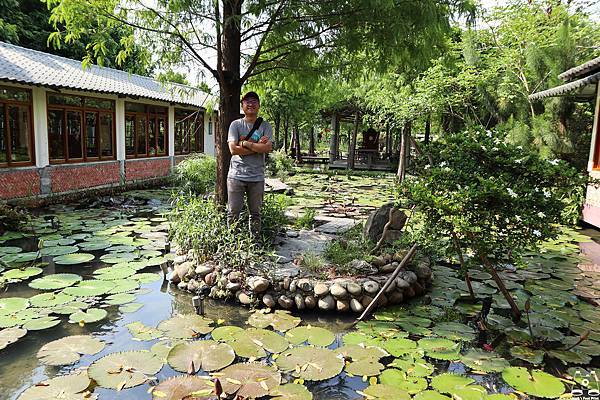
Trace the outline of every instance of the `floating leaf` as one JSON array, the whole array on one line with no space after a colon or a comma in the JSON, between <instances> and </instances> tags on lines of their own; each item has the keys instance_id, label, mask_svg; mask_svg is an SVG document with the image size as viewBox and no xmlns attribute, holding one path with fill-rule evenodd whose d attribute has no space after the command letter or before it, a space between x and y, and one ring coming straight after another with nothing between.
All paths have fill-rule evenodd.
<instances>
[{"instance_id":1,"label":"floating leaf","mask_svg":"<svg viewBox=\"0 0 600 400\"><path fill-rule=\"evenodd\" d=\"M68 303L74 300L74 297L67 295L63 293L42 293L32 297L29 299L31 306L36 307L53 307L64 304Z\"/></svg>"},{"instance_id":2,"label":"floating leaf","mask_svg":"<svg viewBox=\"0 0 600 400\"><path fill-rule=\"evenodd\" d=\"M407 376L414 377L426 377L432 374L434 370L434 366L428 363L422 358L414 358L411 356L406 356L406 358L400 359L396 359L387 366L397 368L403 371Z\"/></svg>"},{"instance_id":3,"label":"floating leaf","mask_svg":"<svg viewBox=\"0 0 600 400\"><path fill-rule=\"evenodd\" d=\"M163 278L161 274L153 273L136 273L130 277L130 279L134 279L141 283L141 284L145 284L163 280Z\"/></svg>"},{"instance_id":4,"label":"floating leaf","mask_svg":"<svg viewBox=\"0 0 600 400\"><path fill-rule=\"evenodd\" d=\"M67 375L60 376L37 383L25 390L18 398L18 400L41 400L64 399L82 400L86 398L81 393L87 389L90 384L90 379L85 372L81 372ZM86 397L91 399L94 397Z\"/></svg>"},{"instance_id":5,"label":"floating leaf","mask_svg":"<svg viewBox=\"0 0 600 400\"><path fill-rule=\"evenodd\" d=\"M465 341L463 342L474 340L476 336L475 330L467 325L465 324L454 322L442 322L435 325L435 333L437 336L447 338L451 340L458 341Z\"/></svg>"},{"instance_id":6,"label":"floating leaf","mask_svg":"<svg viewBox=\"0 0 600 400\"><path fill-rule=\"evenodd\" d=\"M246 398L250 399L259 398L267 395L273 389L279 386L281 381L281 375L277 370L271 367L256 363L238 363L228 367L219 373L213 375L219 377L224 392L231 395L234 394L239 398Z\"/></svg>"},{"instance_id":7,"label":"floating leaf","mask_svg":"<svg viewBox=\"0 0 600 400\"><path fill-rule=\"evenodd\" d=\"M111 243L107 241L98 240L96 241L85 241L78 244L78 245L82 250L89 251L93 251L102 250L112 246L112 243Z\"/></svg>"},{"instance_id":8,"label":"floating leaf","mask_svg":"<svg viewBox=\"0 0 600 400\"><path fill-rule=\"evenodd\" d=\"M136 321L126 325L127 328L132 336L137 339L145 341L156 339L162 337L162 332L155 328L149 327L138 321Z\"/></svg>"},{"instance_id":9,"label":"floating leaf","mask_svg":"<svg viewBox=\"0 0 600 400\"><path fill-rule=\"evenodd\" d=\"M385 366L379 362L373 359L362 359L364 360L353 361L347 364L344 370L349 374L357 376L374 376L379 375Z\"/></svg>"},{"instance_id":10,"label":"floating leaf","mask_svg":"<svg viewBox=\"0 0 600 400\"><path fill-rule=\"evenodd\" d=\"M28 299L19 297L9 297L0 299L0 315L12 314L26 309L29 305Z\"/></svg>"},{"instance_id":11,"label":"floating leaf","mask_svg":"<svg viewBox=\"0 0 600 400\"><path fill-rule=\"evenodd\" d=\"M94 271L94 275L95 275L97 279L106 280L119 280L128 278L135 274L137 270L130 268L122 268L110 267L106 267Z\"/></svg>"},{"instance_id":12,"label":"floating leaf","mask_svg":"<svg viewBox=\"0 0 600 400\"><path fill-rule=\"evenodd\" d=\"M216 328L211 332L212 339L214 340L228 342L234 340L234 334L241 332L244 332L244 329L236 326L220 326Z\"/></svg>"},{"instance_id":13,"label":"floating leaf","mask_svg":"<svg viewBox=\"0 0 600 400\"><path fill-rule=\"evenodd\" d=\"M177 376L166 379L153 388L152 392L154 400L180 400L184 399L205 400L209 400L214 391L214 384L209 377L201 376Z\"/></svg>"},{"instance_id":14,"label":"floating leaf","mask_svg":"<svg viewBox=\"0 0 600 400\"><path fill-rule=\"evenodd\" d=\"M547 398L556 398L563 394L565 390L563 383L557 378L547 373L540 370L535 370L529 371L525 368L521 367L508 367L502 373L502 377L509 385L518 390L532 396Z\"/></svg>"},{"instance_id":15,"label":"floating leaf","mask_svg":"<svg viewBox=\"0 0 600 400\"><path fill-rule=\"evenodd\" d=\"M511 365L505 359L492 352L487 352L477 349L472 349L461 357L461 361L470 368L475 371L490 372L501 372Z\"/></svg>"},{"instance_id":16,"label":"floating leaf","mask_svg":"<svg viewBox=\"0 0 600 400\"><path fill-rule=\"evenodd\" d=\"M13 246L4 246L0 247L0 254L3 255L10 254L14 254L22 252L23 249L21 247Z\"/></svg>"},{"instance_id":17,"label":"floating leaf","mask_svg":"<svg viewBox=\"0 0 600 400\"><path fill-rule=\"evenodd\" d=\"M569 351L563 350L549 350L548 355L560 360L565 364L589 364L592 358L590 356L579 351L579 349L574 349Z\"/></svg>"},{"instance_id":18,"label":"floating leaf","mask_svg":"<svg viewBox=\"0 0 600 400\"><path fill-rule=\"evenodd\" d=\"M43 256L59 256L78 252L80 249L76 246L55 246L51 247L45 247L41 249L40 250L40 254Z\"/></svg>"},{"instance_id":19,"label":"floating leaf","mask_svg":"<svg viewBox=\"0 0 600 400\"><path fill-rule=\"evenodd\" d=\"M277 310L273 313L265 313L261 310L258 310L250 316L247 323L257 328L265 328L271 325L276 330L284 332L299 325L302 319L292 316L289 312L281 310Z\"/></svg>"},{"instance_id":20,"label":"floating leaf","mask_svg":"<svg viewBox=\"0 0 600 400\"><path fill-rule=\"evenodd\" d=\"M0 330L0 350L4 349L9 345L16 342L27 334L27 330L22 328L14 327L9 328Z\"/></svg>"},{"instance_id":21,"label":"floating leaf","mask_svg":"<svg viewBox=\"0 0 600 400\"><path fill-rule=\"evenodd\" d=\"M468 377L450 373L443 373L432 378L431 383L431 387L441 393L451 393L456 390L464 388L474 382L473 379Z\"/></svg>"},{"instance_id":22,"label":"floating leaf","mask_svg":"<svg viewBox=\"0 0 600 400\"><path fill-rule=\"evenodd\" d=\"M289 343L285 338L275 332L256 328L250 328L249 330L244 330L233 333L233 340L230 342L237 356L249 358L261 358L267 356L266 351L273 353L279 353L285 350L289 347Z\"/></svg>"},{"instance_id":23,"label":"floating leaf","mask_svg":"<svg viewBox=\"0 0 600 400\"><path fill-rule=\"evenodd\" d=\"M278 367L283 371L292 373L294 376L308 380L325 380L333 377L339 374L345 366L342 357L337 357L334 351L324 348L306 346L308 347L297 347L280 354L276 361Z\"/></svg>"},{"instance_id":24,"label":"floating leaf","mask_svg":"<svg viewBox=\"0 0 600 400\"><path fill-rule=\"evenodd\" d=\"M157 328L165 333L166 336L177 339L192 339L211 332L213 328L211 327L213 321L204 317L193 314L179 314L171 318L160 323Z\"/></svg>"},{"instance_id":25,"label":"floating leaf","mask_svg":"<svg viewBox=\"0 0 600 400\"><path fill-rule=\"evenodd\" d=\"M42 330L51 328L57 325L61 322L60 319L53 317L46 316L44 317L36 318L28 321L23 324L22 328L26 329L29 331L38 330Z\"/></svg>"},{"instance_id":26,"label":"floating leaf","mask_svg":"<svg viewBox=\"0 0 600 400\"><path fill-rule=\"evenodd\" d=\"M409 393L397 387L384 384L375 384L369 386L358 394L364 394L368 399L379 400L411 400Z\"/></svg>"},{"instance_id":27,"label":"floating leaf","mask_svg":"<svg viewBox=\"0 0 600 400\"><path fill-rule=\"evenodd\" d=\"M461 345L450 340L441 338L423 338L418 341L419 348L424 349L426 355L432 358L443 360L456 360L460 359L460 353Z\"/></svg>"},{"instance_id":28,"label":"floating leaf","mask_svg":"<svg viewBox=\"0 0 600 400\"><path fill-rule=\"evenodd\" d=\"M86 310L81 310L74 313L69 316L69 321L73 323L92 323L97 322L103 319L107 316L107 311L103 309L95 308L90 308Z\"/></svg>"},{"instance_id":29,"label":"floating leaf","mask_svg":"<svg viewBox=\"0 0 600 400\"><path fill-rule=\"evenodd\" d=\"M1 257L0 260L7 264L18 264L33 261L39 258L40 256L38 252L25 252L27 253L7 254Z\"/></svg>"},{"instance_id":30,"label":"floating leaf","mask_svg":"<svg viewBox=\"0 0 600 400\"><path fill-rule=\"evenodd\" d=\"M417 343L409 339L405 338L395 338L385 341L383 344L384 349L386 350L391 354L397 357L414 352L417 347Z\"/></svg>"},{"instance_id":31,"label":"floating leaf","mask_svg":"<svg viewBox=\"0 0 600 400\"><path fill-rule=\"evenodd\" d=\"M292 383L287 384L278 386L272 389L269 394L274 400L313 400L313 395L304 385Z\"/></svg>"},{"instance_id":32,"label":"floating leaf","mask_svg":"<svg viewBox=\"0 0 600 400\"><path fill-rule=\"evenodd\" d=\"M57 274L49 275L36 279L29 283L29 285L31 288L43 290L51 290L62 289L75 284L82 280L81 276L74 274L65 273L63 274Z\"/></svg>"},{"instance_id":33,"label":"floating leaf","mask_svg":"<svg viewBox=\"0 0 600 400\"><path fill-rule=\"evenodd\" d=\"M128 351L124 352L112 353L96 361L89 366L88 370L88 374L99 386L110 389L124 389L136 386L145 383L149 377L157 373L163 367L163 362L148 351Z\"/></svg>"},{"instance_id":34,"label":"floating leaf","mask_svg":"<svg viewBox=\"0 0 600 400\"><path fill-rule=\"evenodd\" d=\"M121 293L119 294L115 294L111 295L106 298L105 303L111 305L120 305L132 302L137 298L134 294L125 293Z\"/></svg>"},{"instance_id":35,"label":"floating leaf","mask_svg":"<svg viewBox=\"0 0 600 400\"><path fill-rule=\"evenodd\" d=\"M109 294L116 294L130 292L135 290L139 288L139 282L131 280L124 280L120 281L108 281L112 283L112 288L105 293Z\"/></svg>"},{"instance_id":36,"label":"floating leaf","mask_svg":"<svg viewBox=\"0 0 600 400\"><path fill-rule=\"evenodd\" d=\"M36 267L27 267L23 269L16 268L8 270L1 275L4 280L25 280L40 274L44 271L40 268Z\"/></svg>"},{"instance_id":37,"label":"floating leaf","mask_svg":"<svg viewBox=\"0 0 600 400\"><path fill-rule=\"evenodd\" d=\"M309 326L296 327L287 331L285 335L286 339L291 343L297 345L306 342L312 345L319 346L329 346L335 339L335 335L329 330L319 327L315 327L308 325Z\"/></svg>"},{"instance_id":38,"label":"floating leaf","mask_svg":"<svg viewBox=\"0 0 600 400\"><path fill-rule=\"evenodd\" d=\"M231 346L211 340L202 340L185 343L181 343L172 348L168 354L167 361L175 370L192 374L202 369L209 372L221 369L231 364L235 358L235 353Z\"/></svg>"},{"instance_id":39,"label":"floating leaf","mask_svg":"<svg viewBox=\"0 0 600 400\"><path fill-rule=\"evenodd\" d=\"M42 364L56 366L73 364L79 361L81 354L88 354L93 355L104 349L105 345L102 341L91 336L85 335L76 335L74 336L68 336L48 343L41 347L37 354L37 356Z\"/></svg>"},{"instance_id":40,"label":"floating leaf","mask_svg":"<svg viewBox=\"0 0 600 400\"><path fill-rule=\"evenodd\" d=\"M411 394L417 393L426 389L428 385L426 380L422 378L418 377L411 377L407 376L407 374L400 370L393 368L384 370L379 377L380 383L388 385L397 387Z\"/></svg>"},{"instance_id":41,"label":"floating leaf","mask_svg":"<svg viewBox=\"0 0 600 400\"><path fill-rule=\"evenodd\" d=\"M95 280L86 280L80 282L75 286L71 286L63 289L63 293L73 296L80 297L89 297L100 296L107 293L114 288L115 284L111 282L107 281Z\"/></svg>"},{"instance_id":42,"label":"floating leaf","mask_svg":"<svg viewBox=\"0 0 600 400\"><path fill-rule=\"evenodd\" d=\"M451 400L451 398L447 396L441 394L435 391L431 390L426 390L416 394L413 398L415 400Z\"/></svg>"},{"instance_id":43,"label":"floating leaf","mask_svg":"<svg viewBox=\"0 0 600 400\"><path fill-rule=\"evenodd\" d=\"M377 361L383 357L387 356L388 354L386 351L378 347L374 346L348 345L345 345L334 350L335 352L343 357L347 360L357 361L368 360L373 360Z\"/></svg>"},{"instance_id":44,"label":"floating leaf","mask_svg":"<svg viewBox=\"0 0 600 400\"><path fill-rule=\"evenodd\" d=\"M92 254L86 253L70 253L72 254L67 254L59 256L53 258L54 264L65 265L72 265L86 263L91 261L96 257Z\"/></svg>"}]
</instances>

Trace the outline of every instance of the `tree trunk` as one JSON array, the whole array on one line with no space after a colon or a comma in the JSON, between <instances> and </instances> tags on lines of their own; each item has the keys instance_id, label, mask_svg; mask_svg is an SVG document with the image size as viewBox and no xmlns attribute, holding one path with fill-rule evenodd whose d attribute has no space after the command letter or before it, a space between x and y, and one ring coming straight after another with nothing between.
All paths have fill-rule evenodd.
<instances>
[{"instance_id":1,"label":"tree trunk","mask_svg":"<svg viewBox=\"0 0 600 400\"><path fill-rule=\"evenodd\" d=\"M237 119L239 115L242 83L240 79L240 56L241 36L239 18L241 14L242 2L234 0L223 0L223 19L224 23L222 27L222 49L220 78L219 129L215 144L217 161L216 200L218 204L225 205L227 201L227 177L231 155L228 148L227 137L229 126L233 120Z\"/></svg>"},{"instance_id":2,"label":"tree trunk","mask_svg":"<svg viewBox=\"0 0 600 400\"><path fill-rule=\"evenodd\" d=\"M331 130L332 130L330 142L329 161L331 164L338 158L338 154L337 149L338 149L339 133L339 122L337 114L332 115L332 123Z\"/></svg>"},{"instance_id":3,"label":"tree trunk","mask_svg":"<svg viewBox=\"0 0 600 400\"><path fill-rule=\"evenodd\" d=\"M294 158L298 161L300 161L300 155L301 157L300 149L301 151L300 140L300 136L299 129L297 124L295 124L293 130L293 154Z\"/></svg>"},{"instance_id":4,"label":"tree trunk","mask_svg":"<svg viewBox=\"0 0 600 400\"><path fill-rule=\"evenodd\" d=\"M283 147L284 151L287 155L288 152L289 146L289 118L290 117L286 116L284 122L284 142Z\"/></svg>"},{"instance_id":5,"label":"tree trunk","mask_svg":"<svg viewBox=\"0 0 600 400\"><path fill-rule=\"evenodd\" d=\"M315 129L313 125L310 130L309 137L309 156L315 156Z\"/></svg>"},{"instance_id":6,"label":"tree trunk","mask_svg":"<svg viewBox=\"0 0 600 400\"><path fill-rule=\"evenodd\" d=\"M355 154L357 134L359 125L359 113L360 112L356 111L353 130L351 136L349 139L349 146L348 163L347 165L349 169L354 169L355 163Z\"/></svg>"},{"instance_id":7,"label":"tree trunk","mask_svg":"<svg viewBox=\"0 0 600 400\"><path fill-rule=\"evenodd\" d=\"M408 146L408 142L406 132L406 124L401 132L400 143L399 160L397 176L398 176L401 183L405 177L406 167L406 147Z\"/></svg>"},{"instance_id":8,"label":"tree trunk","mask_svg":"<svg viewBox=\"0 0 600 400\"><path fill-rule=\"evenodd\" d=\"M405 126L404 141L405 139L405 153L406 151L405 158L405 170L410 166L411 158L410 159L412 144L412 121L408 121Z\"/></svg>"},{"instance_id":9,"label":"tree trunk","mask_svg":"<svg viewBox=\"0 0 600 400\"><path fill-rule=\"evenodd\" d=\"M429 114L425 123L425 136L424 140L425 144L429 144L430 140L431 126L431 118Z\"/></svg>"},{"instance_id":10,"label":"tree trunk","mask_svg":"<svg viewBox=\"0 0 600 400\"><path fill-rule=\"evenodd\" d=\"M279 142L280 137L280 133L281 117L279 111L275 116L275 130L274 135L275 149L277 149L280 145L280 140Z\"/></svg>"},{"instance_id":11,"label":"tree trunk","mask_svg":"<svg viewBox=\"0 0 600 400\"><path fill-rule=\"evenodd\" d=\"M387 159L391 159L392 153L392 147L393 143L391 130L389 126L389 124L386 128L386 145L385 143L386 151L386 157Z\"/></svg>"}]
</instances>

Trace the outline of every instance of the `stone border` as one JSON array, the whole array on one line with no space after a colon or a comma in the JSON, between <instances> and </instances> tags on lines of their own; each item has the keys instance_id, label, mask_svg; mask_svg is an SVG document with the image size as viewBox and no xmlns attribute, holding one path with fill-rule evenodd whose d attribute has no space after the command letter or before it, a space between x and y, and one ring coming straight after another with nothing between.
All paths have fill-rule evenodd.
<instances>
[{"instance_id":1,"label":"stone border","mask_svg":"<svg viewBox=\"0 0 600 400\"><path fill-rule=\"evenodd\" d=\"M211 298L222 299L231 298L246 306L263 306L274 308L305 310L319 309L325 311L333 311L361 313L372 300L398 265L402 255L398 254L391 257L373 259L373 265L362 261L358 261L374 271L369 277L346 277L329 280L321 280L314 277L301 277L276 279L259 272L250 274L220 266L212 261L202 263L198 262L192 249L186 253L176 256L167 278L180 289L195 293L202 289L208 291ZM415 296L423 294L432 281L432 273L429 261L425 259L417 259L401 272L378 302L378 307L402 303Z\"/></svg>"}]
</instances>

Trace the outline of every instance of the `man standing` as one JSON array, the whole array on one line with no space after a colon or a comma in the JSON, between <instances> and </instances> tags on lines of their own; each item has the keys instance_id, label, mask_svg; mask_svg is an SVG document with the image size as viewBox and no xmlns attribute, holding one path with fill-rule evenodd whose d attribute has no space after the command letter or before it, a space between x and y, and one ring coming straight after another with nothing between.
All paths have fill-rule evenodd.
<instances>
[{"instance_id":1,"label":"man standing","mask_svg":"<svg viewBox=\"0 0 600 400\"><path fill-rule=\"evenodd\" d=\"M260 102L258 94L254 92L248 92L243 96L241 101L244 117L233 121L230 125L228 132L228 145L232 156L230 164L227 182L228 200L227 218L229 224L239 219L246 194L250 218L250 230L255 239L260 239L261 219L261 210L264 196L265 164L265 154L272 151L272 128L270 124L258 117Z\"/></svg>"}]
</instances>

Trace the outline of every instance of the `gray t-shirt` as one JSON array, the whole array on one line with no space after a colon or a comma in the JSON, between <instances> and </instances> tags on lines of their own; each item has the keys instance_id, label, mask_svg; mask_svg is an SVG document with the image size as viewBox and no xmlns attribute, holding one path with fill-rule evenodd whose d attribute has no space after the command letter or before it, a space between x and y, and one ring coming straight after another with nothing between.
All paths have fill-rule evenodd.
<instances>
[{"instance_id":1,"label":"gray t-shirt","mask_svg":"<svg viewBox=\"0 0 600 400\"><path fill-rule=\"evenodd\" d=\"M257 182L265 180L264 170L265 166L265 154L260 154L256 153L248 155L233 155L230 162L228 177L229 178L250 182ZM252 128L253 124L245 121L243 117L233 121L230 125L228 133L228 142L239 142L240 137L246 137ZM273 139L272 127L267 121L263 121L261 125L257 130L261 137L266 136L272 143Z\"/></svg>"}]
</instances>

